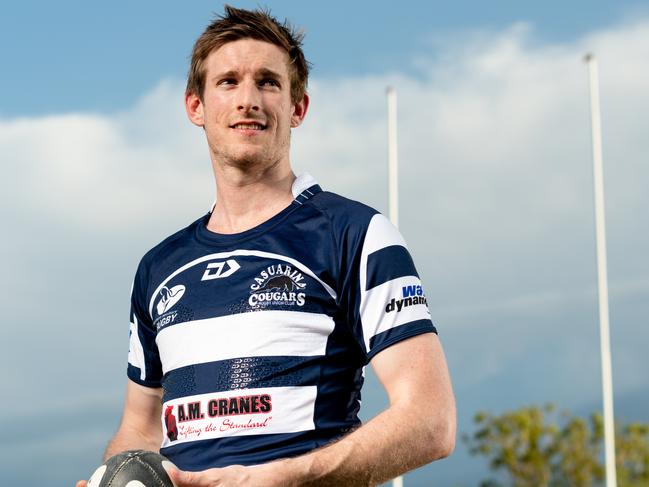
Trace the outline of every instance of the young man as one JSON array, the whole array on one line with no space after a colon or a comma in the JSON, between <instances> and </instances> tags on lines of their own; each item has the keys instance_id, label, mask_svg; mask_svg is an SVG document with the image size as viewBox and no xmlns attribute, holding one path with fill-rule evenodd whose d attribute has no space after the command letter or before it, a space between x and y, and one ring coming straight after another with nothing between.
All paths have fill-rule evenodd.
<instances>
[{"instance_id":1,"label":"young man","mask_svg":"<svg viewBox=\"0 0 649 487\"><path fill-rule=\"evenodd\" d=\"M142 258L133 287L127 396L121 426L106 450L106 458L126 449L159 450L182 470L171 472L178 486L374 485L451 453L455 437L455 405L443 352L430 318L421 283L401 235L385 218L369 207L322 190L309 175L294 177L289 160L290 130L301 125L310 103L306 90L308 66L301 49L301 37L264 12L225 8L225 14L208 27L194 46L185 100L190 121L205 131L216 182L217 200L211 212L156 246ZM389 396L390 407L363 426L357 418L365 364L371 363Z\"/></svg>"}]
</instances>

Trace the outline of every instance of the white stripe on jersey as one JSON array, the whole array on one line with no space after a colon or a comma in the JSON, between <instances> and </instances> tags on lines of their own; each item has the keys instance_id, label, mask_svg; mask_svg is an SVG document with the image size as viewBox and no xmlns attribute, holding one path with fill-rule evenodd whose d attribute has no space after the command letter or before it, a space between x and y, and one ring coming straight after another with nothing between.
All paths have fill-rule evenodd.
<instances>
[{"instance_id":1,"label":"white stripe on jersey","mask_svg":"<svg viewBox=\"0 0 649 487\"><path fill-rule=\"evenodd\" d=\"M396 227L382 214L376 214L371 219L367 230L362 252L362 264L366 264L368 255L383 248L394 245L399 245L407 248L406 242Z\"/></svg>"},{"instance_id":2,"label":"white stripe on jersey","mask_svg":"<svg viewBox=\"0 0 649 487\"><path fill-rule=\"evenodd\" d=\"M399 298L401 294L401 282L420 285L420 279L415 276L396 279L366 291L368 257L371 253L389 246L398 245L407 248L405 241L396 227L383 214L375 214L369 223L361 254L359 282L361 299L359 309L362 326L366 352L370 352L369 345L370 339L377 334L398 325L412 321L409 317L414 315L414 319L429 318L430 314L427 309L424 317L422 306L411 307L404 313L405 309L398 313L385 314L385 308L387 304L393 297Z\"/></svg>"},{"instance_id":3,"label":"white stripe on jersey","mask_svg":"<svg viewBox=\"0 0 649 487\"><path fill-rule=\"evenodd\" d=\"M218 253L207 255L194 260L184 265L176 270L164 280L152 294L149 306L149 313L153 321L153 305L161 290L172 278L189 268L206 261L227 258L233 256L255 256L265 258L280 260L291 264L304 273L308 275L320 283L334 300L338 299L334 289L329 286L306 266L300 262L292 258L278 254L261 251L251 250L234 250L236 251Z\"/></svg>"},{"instance_id":4,"label":"white stripe on jersey","mask_svg":"<svg viewBox=\"0 0 649 487\"><path fill-rule=\"evenodd\" d=\"M175 416L178 435L173 445L191 441L238 436L290 433L314 430L314 409L317 392L317 386L305 386L301 387L274 387L236 390L188 396L165 402L162 409L163 440L161 449L172 444L166 435L165 412L170 405ZM257 396L268 395L271 406L270 410L264 412L218 415L218 399L236 400L241 397ZM197 418L180 421L179 406L183 408L187 419L199 413ZM193 407L194 415L189 417L189 407Z\"/></svg>"},{"instance_id":5,"label":"white stripe on jersey","mask_svg":"<svg viewBox=\"0 0 649 487\"><path fill-rule=\"evenodd\" d=\"M293 311L268 310L230 315L182 323L164 328L159 332L156 339L162 364L163 374L184 366L250 356L316 356L325 354L328 336L334 330L334 321L328 315Z\"/></svg>"},{"instance_id":6,"label":"white stripe on jersey","mask_svg":"<svg viewBox=\"0 0 649 487\"><path fill-rule=\"evenodd\" d=\"M142 381L146 380L146 371L143 347L139 338L138 321L134 313L132 316L132 321L129 326L130 331L129 344L128 362L132 365L140 369L140 378Z\"/></svg>"},{"instance_id":7,"label":"white stripe on jersey","mask_svg":"<svg viewBox=\"0 0 649 487\"><path fill-rule=\"evenodd\" d=\"M370 338L375 335L397 326L418 320L431 318L428 306L420 305L403 306L403 301L399 310L399 303L394 304L395 309L390 312L386 312L386 307L393 298L398 301L403 299L402 288L406 286L421 286L421 280L415 276L404 276L387 282L373 288L366 292L361 304L360 312L362 317L365 347L369 353L369 346Z\"/></svg>"}]
</instances>

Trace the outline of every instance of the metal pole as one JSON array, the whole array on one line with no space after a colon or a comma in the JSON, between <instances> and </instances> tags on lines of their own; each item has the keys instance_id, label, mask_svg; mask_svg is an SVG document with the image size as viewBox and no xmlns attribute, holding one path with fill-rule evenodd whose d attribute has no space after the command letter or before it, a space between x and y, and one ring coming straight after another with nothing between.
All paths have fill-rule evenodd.
<instances>
[{"instance_id":1,"label":"metal pole","mask_svg":"<svg viewBox=\"0 0 649 487\"><path fill-rule=\"evenodd\" d=\"M389 220L398 228L398 179L397 124L397 98L395 89L392 87L387 87L387 94L388 122L388 188L389 210ZM393 487L403 487L403 476L397 476L392 483Z\"/></svg>"},{"instance_id":2,"label":"metal pole","mask_svg":"<svg viewBox=\"0 0 649 487\"><path fill-rule=\"evenodd\" d=\"M606 482L607 487L617 487L616 474L614 417L609 320L608 283L607 272L605 218L601 132L598 72L597 61L593 54L587 54L584 59L589 68L590 82L590 96L594 174L594 183L597 259L601 358L604 419Z\"/></svg>"}]
</instances>

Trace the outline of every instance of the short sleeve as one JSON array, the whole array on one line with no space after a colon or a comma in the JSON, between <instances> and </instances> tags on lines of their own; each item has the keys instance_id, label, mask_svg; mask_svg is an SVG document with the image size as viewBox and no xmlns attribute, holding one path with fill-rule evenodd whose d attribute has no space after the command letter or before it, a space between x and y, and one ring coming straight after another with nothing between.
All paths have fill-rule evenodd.
<instances>
[{"instance_id":1,"label":"short sleeve","mask_svg":"<svg viewBox=\"0 0 649 487\"><path fill-rule=\"evenodd\" d=\"M147 292L147 274L145 266L140 262L134 281L131 294L128 364L127 374L130 379L141 385L149 387L161 387L162 369L157 345L155 328L147 311L146 300Z\"/></svg>"},{"instance_id":2,"label":"short sleeve","mask_svg":"<svg viewBox=\"0 0 649 487\"><path fill-rule=\"evenodd\" d=\"M358 272L359 292L358 310L356 314L361 325L354 327L363 337L357 337L364 347L368 360L382 350L404 339L427 332L437 332L432 322L423 287L412 258L399 231L382 214L375 214L370 220L362 246Z\"/></svg>"}]
</instances>

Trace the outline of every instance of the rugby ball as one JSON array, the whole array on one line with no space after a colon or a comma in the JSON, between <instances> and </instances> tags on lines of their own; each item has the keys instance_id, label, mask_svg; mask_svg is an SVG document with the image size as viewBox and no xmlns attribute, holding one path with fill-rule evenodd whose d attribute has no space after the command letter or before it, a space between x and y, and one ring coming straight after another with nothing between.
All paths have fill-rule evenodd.
<instances>
[{"instance_id":1,"label":"rugby ball","mask_svg":"<svg viewBox=\"0 0 649 487\"><path fill-rule=\"evenodd\" d=\"M88 482L87 487L176 487L164 467L174 467L173 463L160 454L151 451L139 450L130 450L118 454L108 459L105 464L96 469Z\"/></svg>"}]
</instances>

